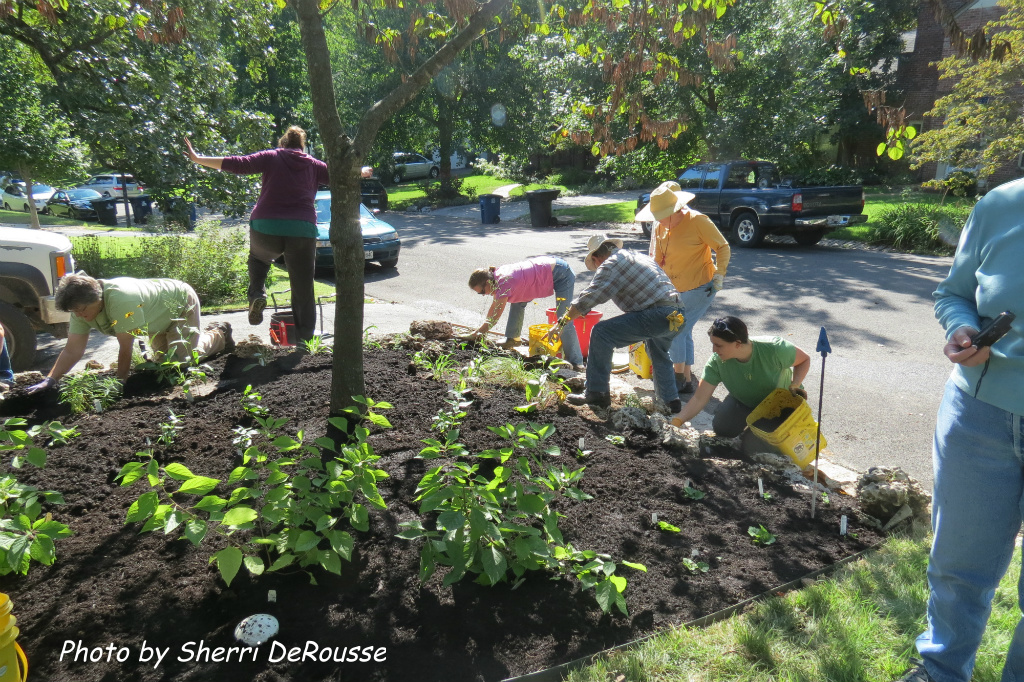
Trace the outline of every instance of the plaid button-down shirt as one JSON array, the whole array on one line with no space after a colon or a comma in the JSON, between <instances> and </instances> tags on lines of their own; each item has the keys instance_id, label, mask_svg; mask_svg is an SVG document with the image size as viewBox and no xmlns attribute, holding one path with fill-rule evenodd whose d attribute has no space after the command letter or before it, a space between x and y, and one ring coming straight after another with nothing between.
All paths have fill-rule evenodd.
<instances>
[{"instance_id":1,"label":"plaid button-down shirt","mask_svg":"<svg viewBox=\"0 0 1024 682\"><path fill-rule=\"evenodd\" d=\"M677 292L668 277L651 257L634 251L618 249L598 267L591 283L572 304L584 315L596 306L610 299L624 312L644 310L659 302L675 298Z\"/></svg>"}]
</instances>

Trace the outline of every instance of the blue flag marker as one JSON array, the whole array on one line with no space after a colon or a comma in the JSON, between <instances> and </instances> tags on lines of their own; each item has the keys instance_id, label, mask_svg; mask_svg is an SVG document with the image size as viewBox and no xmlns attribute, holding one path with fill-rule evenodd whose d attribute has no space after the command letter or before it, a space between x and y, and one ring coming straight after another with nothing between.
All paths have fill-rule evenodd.
<instances>
[{"instance_id":1,"label":"blue flag marker","mask_svg":"<svg viewBox=\"0 0 1024 682\"><path fill-rule=\"evenodd\" d=\"M817 352L821 353L823 358L832 351L826 330L823 325L820 330L819 336L816 349Z\"/></svg>"},{"instance_id":2,"label":"blue flag marker","mask_svg":"<svg viewBox=\"0 0 1024 682\"><path fill-rule=\"evenodd\" d=\"M821 418L823 399L824 385L825 361L827 356L832 350L825 327L821 326L816 351L821 354L822 362L821 377L819 391L819 398L815 452L814 487L812 494L811 517L814 518L816 506L817 489L818 469L818 458L821 445Z\"/></svg>"}]
</instances>

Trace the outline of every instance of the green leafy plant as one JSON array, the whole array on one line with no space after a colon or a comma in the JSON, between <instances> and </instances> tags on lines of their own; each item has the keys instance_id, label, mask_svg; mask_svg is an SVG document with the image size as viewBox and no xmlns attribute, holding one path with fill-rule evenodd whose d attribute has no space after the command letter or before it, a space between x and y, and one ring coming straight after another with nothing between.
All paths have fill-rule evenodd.
<instances>
[{"instance_id":1,"label":"green leafy plant","mask_svg":"<svg viewBox=\"0 0 1024 682\"><path fill-rule=\"evenodd\" d=\"M605 436L605 440L617 446L621 446L625 444L625 437L621 435L617 434L610 434Z\"/></svg>"},{"instance_id":2,"label":"green leafy plant","mask_svg":"<svg viewBox=\"0 0 1024 682\"><path fill-rule=\"evenodd\" d=\"M257 348L252 357L256 361L247 365L243 369L243 371L248 371L258 366L262 367L266 367L273 361L274 357L273 351L270 347L262 346Z\"/></svg>"},{"instance_id":3,"label":"green leafy plant","mask_svg":"<svg viewBox=\"0 0 1024 682\"><path fill-rule=\"evenodd\" d=\"M696 561L691 558L687 557L682 559L682 565L692 573L707 573L710 567L706 562L700 561Z\"/></svg>"},{"instance_id":4,"label":"green leafy plant","mask_svg":"<svg viewBox=\"0 0 1024 682\"><path fill-rule=\"evenodd\" d=\"M757 527L751 526L748 529L748 534L752 537L754 542L766 546L772 544L776 541L777 537L769 531L762 524Z\"/></svg>"},{"instance_id":5,"label":"green leafy plant","mask_svg":"<svg viewBox=\"0 0 1024 682\"><path fill-rule=\"evenodd\" d=\"M367 441L369 430L357 424L352 428L353 442L340 446L326 437L305 444L301 430L294 437L278 431L288 420L254 415L262 441L247 433L250 443L243 451L241 462L225 481L196 474L180 463L160 464L153 448L136 453L137 460L124 465L116 478L126 487L142 479L151 488L130 505L125 523L142 523L142 532L160 529L167 535L174 534L199 546L210 532L218 533L228 545L211 556L226 584L230 585L243 565L252 577L294 566L304 570L317 565L330 572L340 574L342 560L350 560L354 538L338 525L343 518L356 530L369 530L369 515L361 499L380 509L387 508L376 484L388 475L374 465L379 458ZM328 421L344 431L349 427L347 418L336 417ZM359 399L366 409L383 408L388 404ZM380 414L374 413L373 423L388 422ZM325 462L321 451L334 455Z\"/></svg>"},{"instance_id":6,"label":"green leafy plant","mask_svg":"<svg viewBox=\"0 0 1024 682\"><path fill-rule=\"evenodd\" d=\"M333 346L327 343L322 336L316 335L311 338L302 342L306 352L310 355L330 355L333 351ZM366 345L364 340L364 346Z\"/></svg>"},{"instance_id":7,"label":"green leafy plant","mask_svg":"<svg viewBox=\"0 0 1024 682\"><path fill-rule=\"evenodd\" d=\"M111 375L103 375L90 370L86 370L65 376L59 387L59 401L68 405L73 414L79 414L98 407L101 411L107 409L117 401L121 394L123 386L120 380Z\"/></svg>"},{"instance_id":8,"label":"green leafy plant","mask_svg":"<svg viewBox=\"0 0 1024 682\"><path fill-rule=\"evenodd\" d=\"M265 417L269 415L269 410L262 405L262 395L251 386L253 385L247 385L242 394L240 401L243 410L252 417Z\"/></svg>"},{"instance_id":9,"label":"green leafy plant","mask_svg":"<svg viewBox=\"0 0 1024 682\"><path fill-rule=\"evenodd\" d=\"M594 588L599 605L606 612L614 605L626 613L623 595L627 580L616 574L617 566L610 556L591 551L580 551L565 543L558 528L559 513L554 510L563 498L577 501L591 498L576 487L584 471L551 464L547 458L560 456L559 447L545 443L555 431L552 425L531 423L487 428L511 444L477 453L476 459L495 461L484 474L480 462L452 459L425 472L416 489L421 516L433 515L435 528L429 530L420 519L400 524L399 538L424 541L421 549L420 578L426 582L441 565L451 568L442 581L447 586L475 573L477 582L488 586L512 579L514 589L524 580L528 571L545 570L564 577L575 576L586 589ZM639 564L621 563L637 570L647 570Z\"/></svg>"},{"instance_id":10,"label":"green leafy plant","mask_svg":"<svg viewBox=\"0 0 1024 682\"><path fill-rule=\"evenodd\" d=\"M63 496L57 491L41 491L34 487L18 482L13 476L5 475L0 478L0 576L12 573L27 574L33 561L46 565L52 565L56 558L54 541L72 535L68 526L53 519L51 513L43 511L43 504L64 504ZM41 435L54 441L71 439L71 429L66 429L55 421L33 427L27 433L22 427L28 422L19 418L8 418L0 426L0 451L23 453L12 457L12 466L21 467L24 460L40 469L46 465L46 452L33 444L33 439Z\"/></svg>"},{"instance_id":11,"label":"green leafy plant","mask_svg":"<svg viewBox=\"0 0 1024 682\"><path fill-rule=\"evenodd\" d=\"M592 450L585 450L585 437L580 437L578 445L575 452L577 459L584 459L592 454Z\"/></svg>"},{"instance_id":12,"label":"green leafy plant","mask_svg":"<svg viewBox=\"0 0 1024 682\"><path fill-rule=\"evenodd\" d=\"M830 497L827 491L822 491L821 496L823 505L829 505L830 503Z\"/></svg>"},{"instance_id":13,"label":"green leafy plant","mask_svg":"<svg viewBox=\"0 0 1024 682\"><path fill-rule=\"evenodd\" d=\"M658 529L665 532L678 533L682 532L680 528L664 521L658 521Z\"/></svg>"},{"instance_id":14,"label":"green leafy plant","mask_svg":"<svg viewBox=\"0 0 1024 682\"><path fill-rule=\"evenodd\" d=\"M770 502L774 499L771 493L766 491L760 495L764 502Z\"/></svg>"},{"instance_id":15,"label":"green leafy plant","mask_svg":"<svg viewBox=\"0 0 1024 682\"><path fill-rule=\"evenodd\" d=\"M707 495L703 492L689 485L685 485L683 489L683 493L688 499L696 501L702 499Z\"/></svg>"},{"instance_id":16,"label":"green leafy plant","mask_svg":"<svg viewBox=\"0 0 1024 682\"><path fill-rule=\"evenodd\" d=\"M157 438L157 443L166 447L172 446L182 428L181 418L172 411L174 410L169 410L169 416L168 421L159 425L160 434Z\"/></svg>"},{"instance_id":17,"label":"green leafy plant","mask_svg":"<svg viewBox=\"0 0 1024 682\"><path fill-rule=\"evenodd\" d=\"M543 386L547 379L546 374L538 378L528 380L525 387L526 399L526 404L514 408L518 413L527 414L535 412L539 409L540 405L539 397L541 396Z\"/></svg>"}]
</instances>

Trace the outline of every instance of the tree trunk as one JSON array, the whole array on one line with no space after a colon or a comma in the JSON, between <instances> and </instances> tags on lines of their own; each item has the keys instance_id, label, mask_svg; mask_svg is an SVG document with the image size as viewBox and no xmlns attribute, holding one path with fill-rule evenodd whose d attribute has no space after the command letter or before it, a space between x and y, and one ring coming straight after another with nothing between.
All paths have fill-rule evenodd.
<instances>
[{"instance_id":1,"label":"tree trunk","mask_svg":"<svg viewBox=\"0 0 1024 682\"><path fill-rule=\"evenodd\" d=\"M364 289L363 284L364 263L359 215L360 171L382 124L415 98L445 66L453 61L512 0L491 0L479 6L464 28L391 92L368 109L361 118L354 139L344 133L337 107L328 47L318 0L290 0L297 14L310 83L310 92L314 115L325 145L332 197L330 238L334 252L337 296L330 414L336 416L355 404L351 397L364 395L363 352L362 346Z\"/></svg>"},{"instance_id":2,"label":"tree trunk","mask_svg":"<svg viewBox=\"0 0 1024 682\"><path fill-rule=\"evenodd\" d=\"M332 200L330 239L333 248L336 277L336 290L333 367L330 414L337 417L346 408L354 405L353 396L363 396L365 391L362 346L364 286L363 278L364 263L359 212L361 158L355 152L351 139L344 133L337 109L328 47L317 0L294 0L308 69L313 112L324 141L330 177Z\"/></svg>"},{"instance_id":3,"label":"tree trunk","mask_svg":"<svg viewBox=\"0 0 1024 682\"><path fill-rule=\"evenodd\" d=\"M453 118L456 107L452 106L452 102L441 93L437 93L436 102L438 113L438 124L440 167L440 178L447 178L451 177L451 157L453 150L453 139L454 125Z\"/></svg>"},{"instance_id":4,"label":"tree trunk","mask_svg":"<svg viewBox=\"0 0 1024 682\"><path fill-rule=\"evenodd\" d=\"M37 230L41 229L37 211L33 197L33 185L32 170L22 167L18 169L25 180L26 188L26 194L30 217L30 227Z\"/></svg>"}]
</instances>

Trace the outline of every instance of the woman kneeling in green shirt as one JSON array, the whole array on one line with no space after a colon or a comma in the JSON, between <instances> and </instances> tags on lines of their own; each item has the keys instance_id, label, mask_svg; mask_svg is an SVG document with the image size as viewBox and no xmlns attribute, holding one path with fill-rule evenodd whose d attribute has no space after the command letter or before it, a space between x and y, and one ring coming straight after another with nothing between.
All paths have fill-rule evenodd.
<instances>
[{"instance_id":1,"label":"woman kneeling in green shirt","mask_svg":"<svg viewBox=\"0 0 1024 682\"><path fill-rule=\"evenodd\" d=\"M30 387L27 392L33 393L51 387L78 362L84 354L91 330L95 329L106 335L115 336L119 343L117 375L121 380L126 379L131 369L132 348L136 337L149 336L153 349L181 361L186 360L196 350L202 360L222 350L232 351L234 347L230 325L225 322L213 322L200 334L200 302L193 288L187 283L172 279L138 279L125 277L101 280L80 273L63 277L54 295L57 308L71 313L67 342L49 374L43 381Z\"/></svg>"},{"instance_id":2,"label":"woman kneeling in green shirt","mask_svg":"<svg viewBox=\"0 0 1024 682\"><path fill-rule=\"evenodd\" d=\"M734 437L744 433L744 451L755 445L765 446L746 429L746 417L776 388L787 388L804 399L808 396L801 385L810 367L810 357L803 350L779 337L749 337L746 324L736 316L725 316L714 321L708 332L714 353L705 366L701 380L693 396L672 420L673 425L680 426L700 413L710 400L719 383L724 383L729 394L715 412L711 426L718 436Z\"/></svg>"}]
</instances>

